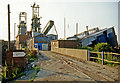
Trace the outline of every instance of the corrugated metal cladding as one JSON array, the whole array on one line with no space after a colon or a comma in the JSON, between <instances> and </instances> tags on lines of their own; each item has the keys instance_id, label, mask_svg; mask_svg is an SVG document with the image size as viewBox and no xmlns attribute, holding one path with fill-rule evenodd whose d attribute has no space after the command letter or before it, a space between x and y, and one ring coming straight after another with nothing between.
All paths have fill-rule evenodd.
<instances>
[{"instance_id":1,"label":"corrugated metal cladding","mask_svg":"<svg viewBox=\"0 0 120 83\"><path fill-rule=\"evenodd\" d=\"M106 43L107 42L109 44L114 47L117 46L116 38L114 37L116 37L114 33L114 29L112 28L110 28L106 30L105 31L95 35L93 35L87 38L83 39L82 40L82 46L89 46L87 45L92 46L93 46L99 42L99 43L103 43L101 42Z\"/></svg>"},{"instance_id":2,"label":"corrugated metal cladding","mask_svg":"<svg viewBox=\"0 0 120 83\"><path fill-rule=\"evenodd\" d=\"M96 32L87 36L81 37L83 38L79 37L79 34L77 38L80 40L82 46L92 46L92 48L95 44L104 42L105 44L107 42L109 44L113 47L117 46L117 41L115 33L113 26L112 28L108 28L108 29L102 31ZM70 38L66 38L69 40L76 40L75 37L68 37Z\"/></svg>"},{"instance_id":3,"label":"corrugated metal cladding","mask_svg":"<svg viewBox=\"0 0 120 83\"><path fill-rule=\"evenodd\" d=\"M47 34L48 40L49 42L53 40L57 40L58 39L58 35L50 34L48 36Z\"/></svg>"},{"instance_id":4,"label":"corrugated metal cladding","mask_svg":"<svg viewBox=\"0 0 120 83\"><path fill-rule=\"evenodd\" d=\"M34 42L35 42L34 46L35 48L39 48L39 50L48 50L48 44L49 42L47 37L43 35L38 36L34 37ZM43 47L44 44L45 47Z\"/></svg>"},{"instance_id":5,"label":"corrugated metal cladding","mask_svg":"<svg viewBox=\"0 0 120 83\"><path fill-rule=\"evenodd\" d=\"M39 41L48 42L48 38L46 37L34 37L34 41L38 41L39 43Z\"/></svg>"},{"instance_id":6,"label":"corrugated metal cladding","mask_svg":"<svg viewBox=\"0 0 120 83\"><path fill-rule=\"evenodd\" d=\"M25 28L21 28L20 32L21 30L20 34L22 35L25 35L26 34L25 30L27 30Z\"/></svg>"},{"instance_id":7,"label":"corrugated metal cladding","mask_svg":"<svg viewBox=\"0 0 120 83\"><path fill-rule=\"evenodd\" d=\"M48 50L48 44L46 43L35 43L34 46L35 48L39 48L39 50Z\"/></svg>"},{"instance_id":8,"label":"corrugated metal cladding","mask_svg":"<svg viewBox=\"0 0 120 83\"><path fill-rule=\"evenodd\" d=\"M42 34L45 34L46 35L52 27L54 25L54 21L50 20L45 27L42 32Z\"/></svg>"}]
</instances>

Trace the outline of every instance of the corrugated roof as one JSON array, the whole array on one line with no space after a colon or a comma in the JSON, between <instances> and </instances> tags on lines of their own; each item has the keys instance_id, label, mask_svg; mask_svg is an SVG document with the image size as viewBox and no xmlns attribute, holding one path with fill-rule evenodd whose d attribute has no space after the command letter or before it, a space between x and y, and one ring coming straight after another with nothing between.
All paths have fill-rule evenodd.
<instances>
[{"instance_id":1,"label":"corrugated roof","mask_svg":"<svg viewBox=\"0 0 120 83\"><path fill-rule=\"evenodd\" d=\"M101 33L105 31L108 30L107 28L104 29L98 32L96 32L88 35L88 36L86 36L81 39L84 39L93 36L93 35L96 35ZM110 28L109 29L110 29Z\"/></svg>"}]
</instances>

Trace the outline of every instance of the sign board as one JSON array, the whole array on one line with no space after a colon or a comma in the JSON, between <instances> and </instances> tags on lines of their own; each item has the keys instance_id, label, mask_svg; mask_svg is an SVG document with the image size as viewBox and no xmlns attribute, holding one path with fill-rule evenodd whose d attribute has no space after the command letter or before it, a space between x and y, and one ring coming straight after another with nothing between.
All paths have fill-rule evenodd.
<instances>
[{"instance_id":1,"label":"sign board","mask_svg":"<svg viewBox=\"0 0 120 83\"><path fill-rule=\"evenodd\" d=\"M38 44L36 42L34 45L35 48L38 48Z\"/></svg>"},{"instance_id":2,"label":"sign board","mask_svg":"<svg viewBox=\"0 0 120 83\"><path fill-rule=\"evenodd\" d=\"M13 57L24 57L26 54L23 52L13 52Z\"/></svg>"}]
</instances>

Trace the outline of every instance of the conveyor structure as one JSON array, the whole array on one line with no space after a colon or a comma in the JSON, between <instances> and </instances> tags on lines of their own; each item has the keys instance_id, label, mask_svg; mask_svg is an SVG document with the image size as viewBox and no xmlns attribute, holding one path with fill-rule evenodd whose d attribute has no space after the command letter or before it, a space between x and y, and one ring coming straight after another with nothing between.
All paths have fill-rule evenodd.
<instances>
[{"instance_id":1,"label":"conveyor structure","mask_svg":"<svg viewBox=\"0 0 120 83\"><path fill-rule=\"evenodd\" d=\"M46 25L43 30L42 33L43 34L45 34L46 35L50 30L54 24L54 21L50 20Z\"/></svg>"}]
</instances>

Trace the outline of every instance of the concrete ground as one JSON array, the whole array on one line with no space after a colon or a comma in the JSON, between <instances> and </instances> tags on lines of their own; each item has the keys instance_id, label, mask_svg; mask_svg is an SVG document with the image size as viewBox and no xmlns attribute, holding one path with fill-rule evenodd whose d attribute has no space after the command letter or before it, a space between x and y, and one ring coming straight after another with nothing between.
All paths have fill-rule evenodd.
<instances>
[{"instance_id":1,"label":"concrete ground","mask_svg":"<svg viewBox=\"0 0 120 83\"><path fill-rule=\"evenodd\" d=\"M90 82L107 81L107 82L110 81L114 81L118 80L118 69L114 67L109 67L111 66L104 65L89 61L85 61L73 59L60 54L55 53L50 51L40 51L41 55L40 55L38 60L37 61L38 64L37 65L41 68L36 77L34 80L35 81L75 81L86 82Z\"/></svg>"},{"instance_id":2,"label":"concrete ground","mask_svg":"<svg viewBox=\"0 0 120 83\"><path fill-rule=\"evenodd\" d=\"M81 83L85 82L91 83L89 82L94 83L94 82L96 83L100 82L100 83L105 81L105 83L107 82L110 83L112 82L119 83L115 80L118 80L118 68L112 67L105 65L104 65L89 61L84 61L71 58L64 55L59 54L49 51L40 51L40 55L39 55L37 60L36 60L30 64L28 64L28 65L25 72L26 72L26 75L19 78L13 81L16 82L24 82L28 81L27 82L34 77L34 72L35 72L31 66L34 64L40 67L40 71L35 75L35 77L34 81L39 83L40 82L42 83L44 80L44 82L48 82L48 81L52 83L61 82L59 83L69 81L73 83L79 82Z\"/></svg>"}]
</instances>

